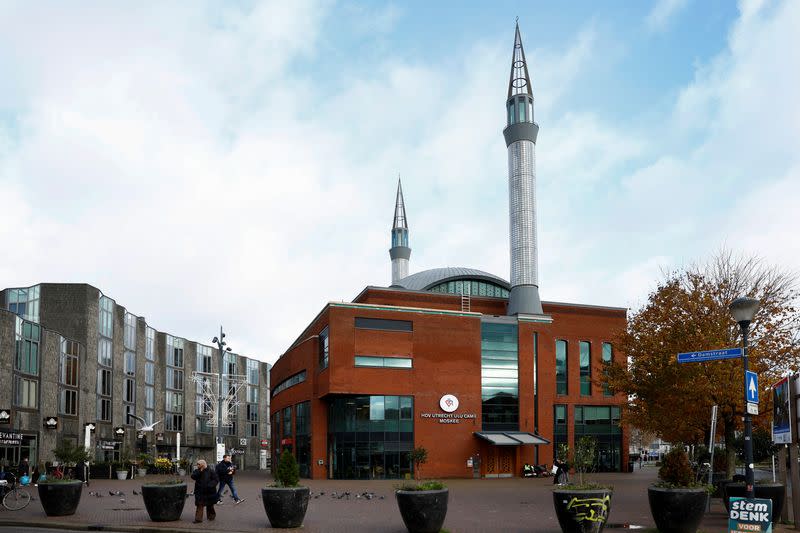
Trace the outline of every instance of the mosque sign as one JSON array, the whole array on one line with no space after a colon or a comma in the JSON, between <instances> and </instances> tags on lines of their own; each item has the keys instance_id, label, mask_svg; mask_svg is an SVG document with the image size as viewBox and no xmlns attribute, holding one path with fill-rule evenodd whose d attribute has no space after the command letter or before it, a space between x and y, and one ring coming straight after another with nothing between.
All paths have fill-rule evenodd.
<instances>
[{"instance_id":1,"label":"mosque sign","mask_svg":"<svg viewBox=\"0 0 800 533\"><path fill-rule=\"evenodd\" d=\"M443 412L439 413L421 413L420 418L425 419L436 420L441 424L459 424L464 420L473 420L477 418L476 414L472 413L455 413L459 406L459 401L457 397L451 394L446 394L441 397L439 404L440 408Z\"/></svg>"}]
</instances>

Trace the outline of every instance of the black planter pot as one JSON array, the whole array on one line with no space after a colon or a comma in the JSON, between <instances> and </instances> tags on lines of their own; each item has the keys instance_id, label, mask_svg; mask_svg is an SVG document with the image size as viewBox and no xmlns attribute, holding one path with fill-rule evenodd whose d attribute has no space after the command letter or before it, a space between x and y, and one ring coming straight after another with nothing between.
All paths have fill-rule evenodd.
<instances>
[{"instance_id":1,"label":"black planter pot","mask_svg":"<svg viewBox=\"0 0 800 533\"><path fill-rule=\"evenodd\" d=\"M151 520L156 522L173 521L180 520L185 505L187 490L187 486L184 482L180 484L143 484L141 488L144 503Z\"/></svg>"},{"instance_id":2,"label":"black planter pot","mask_svg":"<svg viewBox=\"0 0 800 533\"><path fill-rule=\"evenodd\" d=\"M261 488L262 502L270 524L275 528L296 528L302 526L309 502L309 487L294 487L290 488L276 487Z\"/></svg>"},{"instance_id":3,"label":"black planter pot","mask_svg":"<svg viewBox=\"0 0 800 533\"><path fill-rule=\"evenodd\" d=\"M39 483L38 488L39 498L43 508L47 516L67 516L75 514L77 508L81 498L83 483L76 480L71 482L43 483Z\"/></svg>"},{"instance_id":4,"label":"black planter pot","mask_svg":"<svg viewBox=\"0 0 800 533\"><path fill-rule=\"evenodd\" d=\"M554 506L560 527L564 533L598 533L602 532L609 515L611 507L611 497L614 492L610 489L592 489L588 490L566 489L555 489L553 493Z\"/></svg>"},{"instance_id":5,"label":"black planter pot","mask_svg":"<svg viewBox=\"0 0 800 533\"><path fill-rule=\"evenodd\" d=\"M672 488L648 487L648 497L652 516L660 533L696 533L705 512L709 496L708 492L703 488Z\"/></svg>"},{"instance_id":6,"label":"black planter pot","mask_svg":"<svg viewBox=\"0 0 800 533\"><path fill-rule=\"evenodd\" d=\"M772 500L772 522L777 523L781 515L785 497L785 486L778 483L762 483L754 485L754 494L755 498L768 499ZM744 483L729 483L724 486L724 492L723 500L725 507L727 513L730 509L729 502L730 497L746 497L746 488Z\"/></svg>"},{"instance_id":7,"label":"black planter pot","mask_svg":"<svg viewBox=\"0 0 800 533\"><path fill-rule=\"evenodd\" d=\"M400 512L407 529L411 533L438 533L441 529L447 513L449 494L449 489L445 488L437 490L417 491L396 490L395 494Z\"/></svg>"}]
</instances>

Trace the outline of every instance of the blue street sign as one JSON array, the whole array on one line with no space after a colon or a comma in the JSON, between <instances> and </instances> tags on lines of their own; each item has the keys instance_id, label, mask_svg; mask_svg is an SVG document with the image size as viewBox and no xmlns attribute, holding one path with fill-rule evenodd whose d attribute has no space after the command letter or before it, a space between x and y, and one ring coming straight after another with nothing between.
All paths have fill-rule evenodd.
<instances>
[{"instance_id":1,"label":"blue street sign","mask_svg":"<svg viewBox=\"0 0 800 533\"><path fill-rule=\"evenodd\" d=\"M746 371L745 382L746 396L748 402L757 403L759 402L758 384L758 377L756 373L751 371Z\"/></svg>"},{"instance_id":2,"label":"blue street sign","mask_svg":"<svg viewBox=\"0 0 800 533\"><path fill-rule=\"evenodd\" d=\"M729 349L725 349L680 353L677 355L678 359L678 363L701 362L736 358L740 358L742 354L741 348L733 348Z\"/></svg>"}]
</instances>

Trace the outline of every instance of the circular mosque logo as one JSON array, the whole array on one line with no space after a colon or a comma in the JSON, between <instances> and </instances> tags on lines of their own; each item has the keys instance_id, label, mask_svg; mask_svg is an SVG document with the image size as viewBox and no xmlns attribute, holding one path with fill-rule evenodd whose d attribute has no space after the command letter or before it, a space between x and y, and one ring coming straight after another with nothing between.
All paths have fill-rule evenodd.
<instances>
[{"instance_id":1,"label":"circular mosque logo","mask_svg":"<svg viewBox=\"0 0 800 533\"><path fill-rule=\"evenodd\" d=\"M449 413L453 412L458 409L459 405L459 401L456 396L451 394L447 394L442 396L440 400L440 408L445 412Z\"/></svg>"}]
</instances>

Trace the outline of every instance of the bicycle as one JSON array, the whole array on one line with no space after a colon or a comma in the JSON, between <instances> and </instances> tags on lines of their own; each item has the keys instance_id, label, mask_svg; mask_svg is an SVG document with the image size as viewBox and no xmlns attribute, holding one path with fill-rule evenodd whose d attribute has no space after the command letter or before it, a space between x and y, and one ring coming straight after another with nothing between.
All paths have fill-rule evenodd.
<instances>
[{"instance_id":1,"label":"bicycle","mask_svg":"<svg viewBox=\"0 0 800 533\"><path fill-rule=\"evenodd\" d=\"M2 505L7 509L13 511L20 510L24 508L30 503L31 497L29 493L19 487L15 477L10 480L0 480L0 490L3 494L2 501Z\"/></svg>"}]
</instances>

